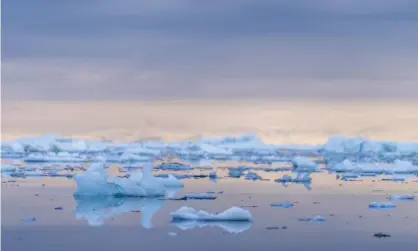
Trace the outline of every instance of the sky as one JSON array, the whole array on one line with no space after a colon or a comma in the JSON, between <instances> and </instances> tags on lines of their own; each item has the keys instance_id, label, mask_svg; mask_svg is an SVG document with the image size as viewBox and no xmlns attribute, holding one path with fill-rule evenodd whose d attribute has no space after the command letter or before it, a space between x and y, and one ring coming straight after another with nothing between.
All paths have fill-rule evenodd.
<instances>
[{"instance_id":1,"label":"sky","mask_svg":"<svg viewBox=\"0 0 418 251\"><path fill-rule=\"evenodd\" d=\"M418 100L418 0L176 0L97 0L93 1L79 0L56 1L38 0L2 0L2 100L105 101L195 99L201 100L238 99L281 100L285 99L348 100Z\"/></svg>"}]
</instances>

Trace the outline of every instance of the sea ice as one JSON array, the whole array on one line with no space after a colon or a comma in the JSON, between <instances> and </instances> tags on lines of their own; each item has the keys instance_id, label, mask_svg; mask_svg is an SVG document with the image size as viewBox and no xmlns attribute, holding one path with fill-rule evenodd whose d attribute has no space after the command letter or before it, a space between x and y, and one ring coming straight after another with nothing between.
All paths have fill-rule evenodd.
<instances>
[{"instance_id":1,"label":"sea ice","mask_svg":"<svg viewBox=\"0 0 418 251\"><path fill-rule=\"evenodd\" d=\"M251 171L248 171L245 177L246 180L258 180L262 179L262 177L256 173Z\"/></svg>"},{"instance_id":2,"label":"sea ice","mask_svg":"<svg viewBox=\"0 0 418 251\"><path fill-rule=\"evenodd\" d=\"M316 163L309 159L305 157L300 156L296 156L298 157L293 158L292 163L294 170L301 172L301 171L310 172L319 171L319 169L317 167Z\"/></svg>"},{"instance_id":3,"label":"sea ice","mask_svg":"<svg viewBox=\"0 0 418 251\"><path fill-rule=\"evenodd\" d=\"M252 217L249 211L236 207L232 207L219 214L214 214L201 210L197 210L193 208L187 207L183 207L174 212L170 213L174 221L188 220L197 221L252 221Z\"/></svg>"},{"instance_id":4,"label":"sea ice","mask_svg":"<svg viewBox=\"0 0 418 251\"><path fill-rule=\"evenodd\" d=\"M286 201L284 202L276 203L272 203L271 206L274 207L289 208L293 207L294 205L294 203Z\"/></svg>"},{"instance_id":5,"label":"sea ice","mask_svg":"<svg viewBox=\"0 0 418 251\"><path fill-rule=\"evenodd\" d=\"M413 195L403 194L405 195L391 195L390 194L389 199L394 201L397 200L415 200L415 196Z\"/></svg>"},{"instance_id":6,"label":"sea ice","mask_svg":"<svg viewBox=\"0 0 418 251\"><path fill-rule=\"evenodd\" d=\"M178 163L163 163L155 167L155 169L165 170L178 171L189 170L193 170L193 167L184 164Z\"/></svg>"},{"instance_id":7,"label":"sea ice","mask_svg":"<svg viewBox=\"0 0 418 251\"><path fill-rule=\"evenodd\" d=\"M214 200L218 197L213 194L209 193L203 193L201 194L185 194L182 198L186 199L187 200Z\"/></svg>"},{"instance_id":8,"label":"sea ice","mask_svg":"<svg viewBox=\"0 0 418 251\"><path fill-rule=\"evenodd\" d=\"M372 209L389 209L394 208L397 206L389 202L377 203L379 202L373 202L369 204L369 208Z\"/></svg>"},{"instance_id":9,"label":"sea ice","mask_svg":"<svg viewBox=\"0 0 418 251\"><path fill-rule=\"evenodd\" d=\"M76 195L81 196L132 196L143 197L164 196L166 192L166 186L180 185L179 183L173 176L166 179L152 176L152 165L147 165L131 175L127 179L109 175L105 170L105 164L95 164L91 165L85 172L75 175L74 178L77 184L77 188Z\"/></svg>"}]
</instances>

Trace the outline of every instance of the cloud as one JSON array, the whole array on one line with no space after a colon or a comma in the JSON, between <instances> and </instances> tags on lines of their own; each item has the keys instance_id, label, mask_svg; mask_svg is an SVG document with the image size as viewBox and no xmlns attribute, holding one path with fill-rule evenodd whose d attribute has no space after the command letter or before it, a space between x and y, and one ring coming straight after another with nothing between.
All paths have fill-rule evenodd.
<instances>
[{"instance_id":1,"label":"cloud","mask_svg":"<svg viewBox=\"0 0 418 251\"><path fill-rule=\"evenodd\" d=\"M241 0L221 1L164 0L146 1L126 0L122 3L118 1L39 1L21 0L17 1L5 0L3 4L3 62L2 71L3 97L7 99L51 99L74 100L128 99L239 98L367 98L418 99L418 74L415 67L418 63L418 2L409 0L313 1L268 0L260 1Z\"/></svg>"}]
</instances>

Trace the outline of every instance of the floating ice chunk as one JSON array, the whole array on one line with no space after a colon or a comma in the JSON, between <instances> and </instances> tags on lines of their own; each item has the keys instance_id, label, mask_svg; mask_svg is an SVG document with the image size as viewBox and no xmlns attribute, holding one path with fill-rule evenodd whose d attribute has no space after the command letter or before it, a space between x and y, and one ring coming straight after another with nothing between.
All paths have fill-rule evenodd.
<instances>
[{"instance_id":1,"label":"floating ice chunk","mask_svg":"<svg viewBox=\"0 0 418 251\"><path fill-rule=\"evenodd\" d=\"M319 170L316 165L316 163L309 159L305 157L300 156L296 156L298 157L293 158L292 163L294 169L298 171L319 171Z\"/></svg>"},{"instance_id":2,"label":"floating ice chunk","mask_svg":"<svg viewBox=\"0 0 418 251\"><path fill-rule=\"evenodd\" d=\"M312 218L311 217L311 221L316 222L323 222L327 220L322 216L316 216Z\"/></svg>"},{"instance_id":3,"label":"floating ice chunk","mask_svg":"<svg viewBox=\"0 0 418 251\"><path fill-rule=\"evenodd\" d=\"M16 167L12 166L13 165L1 164L1 172L8 173L14 172L16 171Z\"/></svg>"},{"instance_id":4,"label":"floating ice chunk","mask_svg":"<svg viewBox=\"0 0 418 251\"><path fill-rule=\"evenodd\" d=\"M77 184L77 188L76 195L81 196L136 196L140 197L165 196L165 180L152 176L152 165L144 166L142 171L138 171L138 174L131 175L128 179L109 175L105 170L105 165L96 163L91 165L85 172L75 175L74 178ZM171 178L168 183L174 182Z\"/></svg>"},{"instance_id":5,"label":"floating ice chunk","mask_svg":"<svg viewBox=\"0 0 418 251\"><path fill-rule=\"evenodd\" d=\"M124 152L120 157L120 161L123 162L150 162L152 161L152 157L148 156L143 156L139 155L129 152Z\"/></svg>"},{"instance_id":6,"label":"floating ice chunk","mask_svg":"<svg viewBox=\"0 0 418 251\"><path fill-rule=\"evenodd\" d=\"M258 180L262 179L262 177L256 173L251 171L248 171L245 177L246 180Z\"/></svg>"},{"instance_id":7,"label":"floating ice chunk","mask_svg":"<svg viewBox=\"0 0 418 251\"><path fill-rule=\"evenodd\" d=\"M286 201L284 202L276 203L272 203L271 206L274 207L289 208L293 207L294 205L294 203Z\"/></svg>"},{"instance_id":8,"label":"floating ice chunk","mask_svg":"<svg viewBox=\"0 0 418 251\"><path fill-rule=\"evenodd\" d=\"M235 178L240 178L243 174L244 170L243 170L239 168L230 168L229 171L229 176Z\"/></svg>"},{"instance_id":9,"label":"floating ice chunk","mask_svg":"<svg viewBox=\"0 0 418 251\"><path fill-rule=\"evenodd\" d=\"M163 183L165 187L184 187L184 184L181 182L174 176L170 174L169 174L167 178L156 178L159 180Z\"/></svg>"},{"instance_id":10,"label":"floating ice chunk","mask_svg":"<svg viewBox=\"0 0 418 251\"><path fill-rule=\"evenodd\" d=\"M214 200L218 197L213 194L209 193L203 193L201 194L187 194L183 196L184 199L189 200Z\"/></svg>"},{"instance_id":11,"label":"floating ice chunk","mask_svg":"<svg viewBox=\"0 0 418 251\"><path fill-rule=\"evenodd\" d=\"M391 209L396 207L397 206L389 202L377 203L379 202L373 202L369 204L369 208L372 209Z\"/></svg>"},{"instance_id":12,"label":"floating ice chunk","mask_svg":"<svg viewBox=\"0 0 418 251\"><path fill-rule=\"evenodd\" d=\"M389 199L394 201L395 200L415 200L415 196L413 195L403 194L405 195L391 195L390 194Z\"/></svg>"},{"instance_id":13,"label":"floating ice chunk","mask_svg":"<svg viewBox=\"0 0 418 251\"><path fill-rule=\"evenodd\" d=\"M171 213L170 214L175 221L182 220L205 221L251 221L252 217L249 211L236 207L232 207L219 214L214 214L206 212L207 211L198 210L188 207L182 207L176 211Z\"/></svg>"},{"instance_id":14,"label":"floating ice chunk","mask_svg":"<svg viewBox=\"0 0 418 251\"><path fill-rule=\"evenodd\" d=\"M394 161L393 167L391 171L394 173L411 173L418 172L418 166L413 165L411 162L407 161L402 161L397 159L397 160Z\"/></svg>"},{"instance_id":15,"label":"floating ice chunk","mask_svg":"<svg viewBox=\"0 0 418 251\"><path fill-rule=\"evenodd\" d=\"M297 183L310 183L312 179L310 176L310 173L297 173L297 176L294 178L293 178L292 182Z\"/></svg>"},{"instance_id":16,"label":"floating ice chunk","mask_svg":"<svg viewBox=\"0 0 418 251\"><path fill-rule=\"evenodd\" d=\"M283 175L282 178L279 178L275 180L275 182L284 183L288 182L292 182L293 178L289 175Z\"/></svg>"},{"instance_id":17,"label":"floating ice chunk","mask_svg":"<svg viewBox=\"0 0 418 251\"><path fill-rule=\"evenodd\" d=\"M88 159L75 154L71 154L67 152L61 152L56 154L54 153L43 154L35 153L30 154L23 160L26 162L85 162L89 161Z\"/></svg>"},{"instance_id":18,"label":"floating ice chunk","mask_svg":"<svg viewBox=\"0 0 418 251\"><path fill-rule=\"evenodd\" d=\"M179 234L175 232L169 232L168 235L172 237L176 236Z\"/></svg>"},{"instance_id":19,"label":"floating ice chunk","mask_svg":"<svg viewBox=\"0 0 418 251\"><path fill-rule=\"evenodd\" d=\"M251 228L252 225L251 222L240 221L228 222L227 221L221 222L196 221L193 220L189 221L187 220L184 220L180 221L174 221L172 224L182 230L186 230L190 229L208 227L218 227L229 233L240 233L245 231Z\"/></svg>"},{"instance_id":20,"label":"floating ice chunk","mask_svg":"<svg viewBox=\"0 0 418 251\"><path fill-rule=\"evenodd\" d=\"M178 163L163 163L155 167L155 169L166 170L176 171L189 170L193 170L193 167L184 164Z\"/></svg>"},{"instance_id":21,"label":"floating ice chunk","mask_svg":"<svg viewBox=\"0 0 418 251\"><path fill-rule=\"evenodd\" d=\"M27 222L35 222L36 220L36 218L34 217L25 217L20 219L22 220L20 221Z\"/></svg>"},{"instance_id":22,"label":"floating ice chunk","mask_svg":"<svg viewBox=\"0 0 418 251\"><path fill-rule=\"evenodd\" d=\"M316 216L315 216L311 218L307 217L302 217L298 219L299 221L320 222L324 222L327 220L322 216L318 216L320 215Z\"/></svg>"},{"instance_id":23,"label":"floating ice chunk","mask_svg":"<svg viewBox=\"0 0 418 251\"><path fill-rule=\"evenodd\" d=\"M341 178L343 180L351 179L355 179L360 177L360 174L356 173L343 173L338 175L340 179Z\"/></svg>"},{"instance_id":24,"label":"floating ice chunk","mask_svg":"<svg viewBox=\"0 0 418 251\"><path fill-rule=\"evenodd\" d=\"M340 172L351 172L355 170L356 168L356 167L350 160L346 159L344 161L333 166L327 168L330 170Z\"/></svg>"}]
</instances>

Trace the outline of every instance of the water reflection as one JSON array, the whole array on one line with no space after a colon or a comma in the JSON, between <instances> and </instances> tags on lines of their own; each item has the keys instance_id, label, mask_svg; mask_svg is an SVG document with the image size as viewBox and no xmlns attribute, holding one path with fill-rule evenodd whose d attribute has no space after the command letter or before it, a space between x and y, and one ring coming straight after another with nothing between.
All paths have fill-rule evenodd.
<instances>
[{"instance_id":1,"label":"water reflection","mask_svg":"<svg viewBox=\"0 0 418 251\"><path fill-rule=\"evenodd\" d=\"M148 229L152 228L152 217L161 207L164 202L165 201L157 198L134 198L126 197L120 198L108 196L109 197L82 197L74 196L76 203L75 215L77 220L85 219L90 226L100 226L104 225L105 221L118 215L134 211L140 211L141 219L141 224L144 228Z\"/></svg>"},{"instance_id":2,"label":"water reflection","mask_svg":"<svg viewBox=\"0 0 418 251\"><path fill-rule=\"evenodd\" d=\"M187 230L196 228L211 227L218 227L229 233L240 233L250 229L253 223L249 222L212 222L190 221L173 221L172 224L173 225L182 230Z\"/></svg>"}]
</instances>

